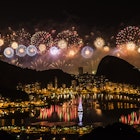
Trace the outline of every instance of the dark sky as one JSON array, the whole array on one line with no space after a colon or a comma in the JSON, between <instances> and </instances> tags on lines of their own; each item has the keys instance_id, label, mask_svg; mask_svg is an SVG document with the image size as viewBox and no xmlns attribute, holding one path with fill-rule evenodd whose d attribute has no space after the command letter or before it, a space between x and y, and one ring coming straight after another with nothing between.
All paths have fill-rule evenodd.
<instances>
[{"instance_id":1,"label":"dark sky","mask_svg":"<svg viewBox=\"0 0 140 140\"><path fill-rule=\"evenodd\" d=\"M58 21L64 21L69 18L76 22L87 23L85 24L94 25L98 25L103 26L107 25L112 26L119 24L123 22L127 24L140 24L139 5L127 2L128 3L115 3L115 1L112 1L112 3L92 0L77 1L71 0L72 1L64 0L66 1L56 0L52 0L47 1L43 0L26 1L20 0L17 1L13 0L3 0L3 3L0 10L1 12L1 24L13 23L14 24L21 22L29 22L33 19L37 20L39 23L42 19L43 20L51 19L57 22Z\"/></svg>"}]
</instances>

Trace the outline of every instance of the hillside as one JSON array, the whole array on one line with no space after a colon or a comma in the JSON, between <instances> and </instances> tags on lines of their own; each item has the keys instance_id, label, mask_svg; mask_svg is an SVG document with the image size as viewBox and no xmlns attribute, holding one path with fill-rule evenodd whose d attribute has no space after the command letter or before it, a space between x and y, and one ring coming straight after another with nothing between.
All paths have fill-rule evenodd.
<instances>
[{"instance_id":1,"label":"hillside","mask_svg":"<svg viewBox=\"0 0 140 140\"><path fill-rule=\"evenodd\" d=\"M103 75L110 80L114 82L126 83L129 84L140 85L140 73L139 69L138 69L126 61L120 58L113 56L108 56L110 55L103 57L99 64L97 69L96 76L100 76Z\"/></svg>"},{"instance_id":2,"label":"hillside","mask_svg":"<svg viewBox=\"0 0 140 140\"><path fill-rule=\"evenodd\" d=\"M70 74L66 73L59 69L54 69L42 71L37 71L29 69L25 69L6 63L7 62L0 61L0 66L1 70L0 75L0 87L11 88L15 88L19 82L24 84L37 82L41 82L42 85L46 87L48 83L53 83L54 85L54 80L56 76L58 80L58 87L62 86L62 84L66 84L66 85L68 88L71 84L71 80L74 79Z\"/></svg>"}]
</instances>

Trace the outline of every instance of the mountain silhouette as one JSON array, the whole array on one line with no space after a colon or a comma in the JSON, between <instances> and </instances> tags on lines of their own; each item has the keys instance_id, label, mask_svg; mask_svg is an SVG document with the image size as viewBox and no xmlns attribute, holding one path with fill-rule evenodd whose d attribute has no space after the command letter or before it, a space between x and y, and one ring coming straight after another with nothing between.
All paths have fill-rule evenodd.
<instances>
[{"instance_id":1,"label":"mountain silhouette","mask_svg":"<svg viewBox=\"0 0 140 140\"><path fill-rule=\"evenodd\" d=\"M10 88L14 89L17 85L19 83L25 84L29 84L37 82L40 82L42 86L43 87L47 87L48 82L49 83L52 83L54 86L54 80L56 76L57 80L58 87L62 86L62 84L66 84L66 87L69 87L71 84L71 80L75 79L74 78L74 77L67 73L66 73L59 69L53 69L42 71L37 71L29 69L25 69L9 64L6 62L0 61L0 66L1 70L0 75L0 87L5 88Z\"/></svg>"},{"instance_id":2,"label":"mountain silhouette","mask_svg":"<svg viewBox=\"0 0 140 140\"><path fill-rule=\"evenodd\" d=\"M106 77L108 79L113 82L117 82L122 83L130 84L138 86L140 85L140 73L139 69L135 67L126 61L120 58L113 56L108 55L103 58L102 59L99 64L97 69L96 76L100 76L102 75Z\"/></svg>"}]
</instances>

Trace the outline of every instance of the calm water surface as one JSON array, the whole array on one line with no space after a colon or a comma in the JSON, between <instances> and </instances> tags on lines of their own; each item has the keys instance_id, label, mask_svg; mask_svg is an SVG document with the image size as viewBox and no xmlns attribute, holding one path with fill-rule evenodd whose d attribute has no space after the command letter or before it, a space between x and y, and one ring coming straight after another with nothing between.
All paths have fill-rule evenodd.
<instances>
[{"instance_id":1,"label":"calm water surface","mask_svg":"<svg viewBox=\"0 0 140 140\"><path fill-rule=\"evenodd\" d=\"M3 118L0 119L0 126L17 125L15 126L32 125L36 125L49 126L51 127L56 125L57 126L74 126L72 125L80 126L91 125L96 126L105 125L116 122L117 122L124 118L121 116L126 116L126 117L133 112L135 112L135 117L139 117L139 109L136 103L129 102L129 100L125 102L110 100L111 97L107 96L109 97L105 100L100 97L98 97L87 95L89 96L75 96L71 99L68 101L61 104L55 104L55 103L49 106L41 108L40 107L25 109L21 111L21 110L13 114L9 117Z\"/></svg>"}]
</instances>

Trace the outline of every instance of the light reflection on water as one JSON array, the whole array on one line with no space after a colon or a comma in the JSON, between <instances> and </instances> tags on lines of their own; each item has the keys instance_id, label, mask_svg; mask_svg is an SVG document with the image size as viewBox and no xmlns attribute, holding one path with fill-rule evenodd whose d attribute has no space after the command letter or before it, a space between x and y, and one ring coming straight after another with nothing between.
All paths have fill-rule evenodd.
<instances>
[{"instance_id":1,"label":"light reflection on water","mask_svg":"<svg viewBox=\"0 0 140 140\"><path fill-rule=\"evenodd\" d=\"M129 114L134 111L139 109L138 108L136 104L128 101L128 102L112 101L110 96L108 95L106 98L102 97L103 95L96 97L93 94L92 96L88 95L89 96L75 96L70 100L61 104L55 104L55 103L49 107L39 108L41 107L32 108L28 109L29 113L29 115L22 117L21 118L21 113L19 119L17 115L15 119L14 115L10 118L1 118L0 121L0 126L15 125L19 126L26 125L35 125L52 126L56 125L61 126L65 126L80 125L78 126L91 125L95 126L102 125L106 125L112 123L117 122L120 120L120 116L124 114L125 115Z\"/></svg>"}]
</instances>

